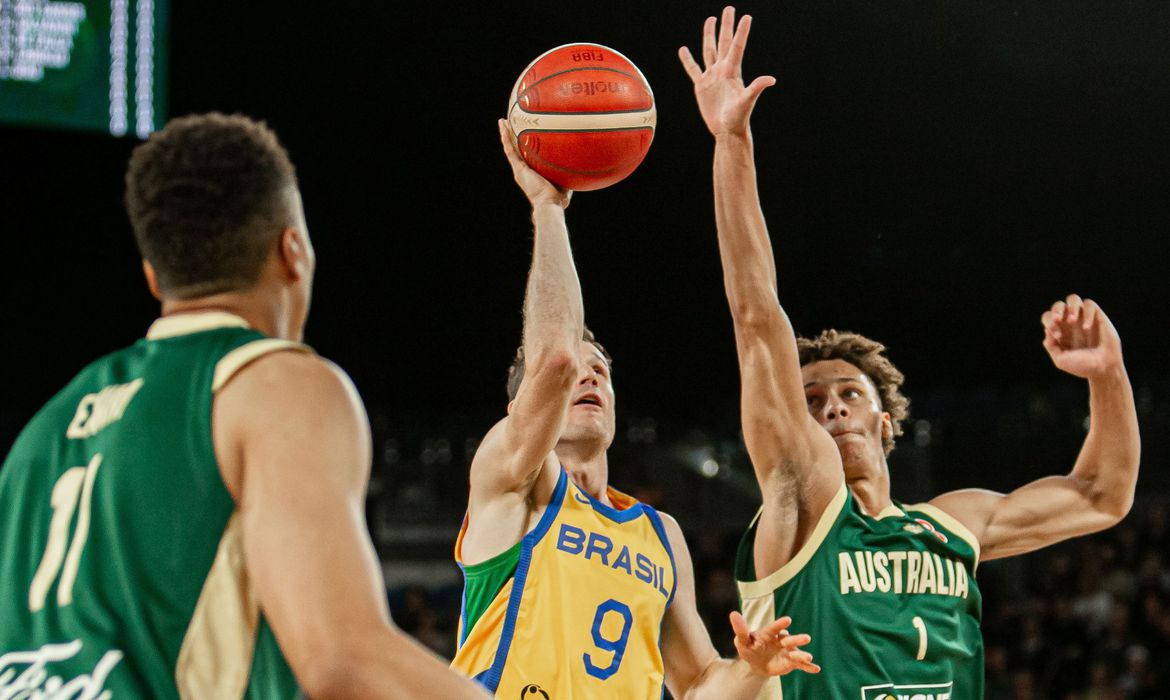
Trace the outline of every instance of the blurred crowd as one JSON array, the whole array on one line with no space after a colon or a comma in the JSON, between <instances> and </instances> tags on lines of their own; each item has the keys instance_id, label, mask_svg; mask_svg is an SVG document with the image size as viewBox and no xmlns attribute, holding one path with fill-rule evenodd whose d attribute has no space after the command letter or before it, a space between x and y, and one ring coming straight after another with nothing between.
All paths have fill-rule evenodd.
<instances>
[{"instance_id":1,"label":"blurred crowd","mask_svg":"<svg viewBox=\"0 0 1170 700\"><path fill-rule=\"evenodd\" d=\"M1113 529L1023 557L984 564L979 576L984 594L984 629L987 663L987 698L1054 698L1074 700L1170 699L1170 508L1164 498L1140 504L1121 525Z\"/></svg>"},{"instance_id":2,"label":"blurred crowd","mask_svg":"<svg viewBox=\"0 0 1170 700\"><path fill-rule=\"evenodd\" d=\"M1170 700L1170 501L1164 498L1140 500L1127 519L1116 528L1027 555L980 564L977 577L983 594L987 700ZM732 568L738 533L687 532L694 561L700 611L721 654L734 656L727 614L738 606ZM391 604L396 623L447 659L454 654L461 594L458 586L449 585L437 588L408 587L391 591Z\"/></svg>"}]
</instances>

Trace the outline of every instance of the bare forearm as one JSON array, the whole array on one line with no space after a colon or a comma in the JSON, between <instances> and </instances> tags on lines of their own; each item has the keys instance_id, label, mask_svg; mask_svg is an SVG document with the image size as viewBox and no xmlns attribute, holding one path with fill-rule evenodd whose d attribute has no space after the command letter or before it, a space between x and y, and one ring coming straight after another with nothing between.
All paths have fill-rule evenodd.
<instances>
[{"instance_id":1,"label":"bare forearm","mask_svg":"<svg viewBox=\"0 0 1170 700\"><path fill-rule=\"evenodd\" d=\"M306 693L313 698L344 700L366 698L385 698L391 700L411 700L422 697L485 700L489 697L485 691L468 679L447 667L444 662L396 629L391 637L381 633L376 640L347 644L348 649L343 655L339 651L337 658L344 659L329 667L314 670L315 675L302 681Z\"/></svg>"},{"instance_id":2,"label":"bare forearm","mask_svg":"<svg viewBox=\"0 0 1170 700\"><path fill-rule=\"evenodd\" d=\"M771 243L759 200L750 131L741 135L722 135L716 139L714 174L716 221L726 292L733 318L742 377L745 426L758 420L767 424L777 420L777 410L786 409L792 421L806 414L799 372L799 363L794 331L777 298L776 272ZM774 433L770 427L764 427L764 434Z\"/></svg>"},{"instance_id":3,"label":"bare forearm","mask_svg":"<svg viewBox=\"0 0 1170 700\"><path fill-rule=\"evenodd\" d=\"M533 213L535 239L532 264L527 285L524 309L524 330L523 339L526 357L536 360L544 351L555 348L574 352L583 332L583 306L579 281L574 266L562 207L552 203L536 203Z\"/></svg>"},{"instance_id":4,"label":"bare forearm","mask_svg":"<svg viewBox=\"0 0 1170 700\"><path fill-rule=\"evenodd\" d=\"M1095 508L1119 518L1127 513L1133 499L1140 459L1140 441L1137 417L1131 384L1122 366L1107 375L1090 379L1090 428L1072 474L1078 481L1087 485L1090 499Z\"/></svg>"},{"instance_id":5,"label":"bare forearm","mask_svg":"<svg viewBox=\"0 0 1170 700\"><path fill-rule=\"evenodd\" d=\"M683 696L683 700L752 700L757 697L767 678L752 671L750 666L741 659L730 660L721 658L711 662L700 676L690 687Z\"/></svg>"},{"instance_id":6,"label":"bare forearm","mask_svg":"<svg viewBox=\"0 0 1170 700\"><path fill-rule=\"evenodd\" d=\"M751 134L722 135L716 139L714 166L715 206L718 235L726 290L733 314L752 311L761 305L773 313L776 305L776 273L773 252L759 198Z\"/></svg>"}]
</instances>

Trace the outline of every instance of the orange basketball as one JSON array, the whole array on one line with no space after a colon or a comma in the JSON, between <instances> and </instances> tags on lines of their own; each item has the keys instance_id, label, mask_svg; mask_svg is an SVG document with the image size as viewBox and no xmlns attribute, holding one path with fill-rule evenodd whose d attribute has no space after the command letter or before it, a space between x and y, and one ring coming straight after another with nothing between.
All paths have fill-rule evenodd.
<instances>
[{"instance_id":1,"label":"orange basketball","mask_svg":"<svg viewBox=\"0 0 1170 700\"><path fill-rule=\"evenodd\" d=\"M582 191L604 188L625 178L642 162L652 141L656 124L656 112L651 89L639 69L621 53L599 44L575 43L551 49L534 60L521 74L512 91L508 111L508 121L525 161L546 179L564 188Z\"/></svg>"}]
</instances>

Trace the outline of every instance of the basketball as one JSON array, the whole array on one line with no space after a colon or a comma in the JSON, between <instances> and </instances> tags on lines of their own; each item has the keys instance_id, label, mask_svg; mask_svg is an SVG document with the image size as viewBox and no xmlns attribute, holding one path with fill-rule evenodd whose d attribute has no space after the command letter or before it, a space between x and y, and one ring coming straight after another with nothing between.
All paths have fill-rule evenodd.
<instances>
[{"instance_id":1,"label":"basketball","mask_svg":"<svg viewBox=\"0 0 1170 700\"><path fill-rule=\"evenodd\" d=\"M526 67L516 82L509 101L508 122L523 157L530 166L549 181L561 187L578 191L595 190L610 186L631 174L643 160L653 139L656 122L656 112L651 89L639 69L621 53L599 44L576 43L556 47L539 56Z\"/></svg>"}]
</instances>

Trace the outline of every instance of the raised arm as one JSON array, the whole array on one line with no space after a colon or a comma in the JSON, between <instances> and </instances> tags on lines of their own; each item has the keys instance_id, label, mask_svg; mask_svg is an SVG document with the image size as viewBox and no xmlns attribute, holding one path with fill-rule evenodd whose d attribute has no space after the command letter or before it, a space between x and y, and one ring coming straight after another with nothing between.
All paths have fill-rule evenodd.
<instances>
[{"instance_id":1,"label":"raised arm","mask_svg":"<svg viewBox=\"0 0 1170 700\"><path fill-rule=\"evenodd\" d=\"M215 449L226 483L236 501L245 570L260 607L303 690L312 698L487 698L485 694L399 630L390 619L380 566L369 538L363 511L371 461L370 435L364 409L350 381L339 369L308 353L280 352L259 359L244 369L217 394L213 415ZM187 690L198 695L220 695L232 675L220 673L202 680L218 685ZM231 639L230 626L214 630L216 640Z\"/></svg>"},{"instance_id":2,"label":"raised arm","mask_svg":"<svg viewBox=\"0 0 1170 700\"><path fill-rule=\"evenodd\" d=\"M570 397L578 372L581 341L584 327L583 306L579 281L574 267L564 215L571 193L557 189L525 164L503 119L499 123L501 141L516 181L532 205L534 226L533 256L526 289L523 332L524 376L507 417L490 430L477 451L471 467L468 529L462 544L464 561L474 561L494 555L521 539L527 523L529 493L541 482L550 494L559 473L551 453L562 430L570 404Z\"/></svg>"},{"instance_id":3,"label":"raised arm","mask_svg":"<svg viewBox=\"0 0 1170 700\"><path fill-rule=\"evenodd\" d=\"M715 141L714 172L715 210L725 287L732 314L741 373L741 404L744 439L762 489L764 508L757 534L757 564L774 571L795 553L844 480L839 454L832 439L807 411L794 331L778 300L776 274L772 248L759 199L749 116L763 90L775 83L774 77L760 76L744 87L741 66L752 18L744 15L733 33L734 10L728 6L723 13L717 39L715 17L707 18L703 34L703 69L684 46L678 54L693 83L700 112Z\"/></svg>"},{"instance_id":4,"label":"raised arm","mask_svg":"<svg viewBox=\"0 0 1170 700\"><path fill-rule=\"evenodd\" d=\"M1057 368L1089 381L1089 431L1070 474L1042 478L1005 495L983 490L963 490L941 495L930 502L965 524L980 543L982 561L1025 553L1065 539L1098 531L1116 524L1128 513L1133 501L1140 458L1140 440L1133 394L1123 361L1118 333L1097 303L1073 295L1057 302L1041 316L1045 332L1043 344Z\"/></svg>"},{"instance_id":5,"label":"raised arm","mask_svg":"<svg viewBox=\"0 0 1170 700\"><path fill-rule=\"evenodd\" d=\"M811 642L808 634L789 634L790 617L781 617L759 630L749 631L747 624L737 611L730 614L738 657L734 660L720 658L697 610L694 575L689 551L680 527L672 517L662 514L664 527L675 557L677 584L674 598L664 620L661 643L666 674L666 684L672 696L681 700L751 700L757 697L765 681L772 676L784 675L796 669L818 674L821 668L815 664L810 653L799 648Z\"/></svg>"}]
</instances>

